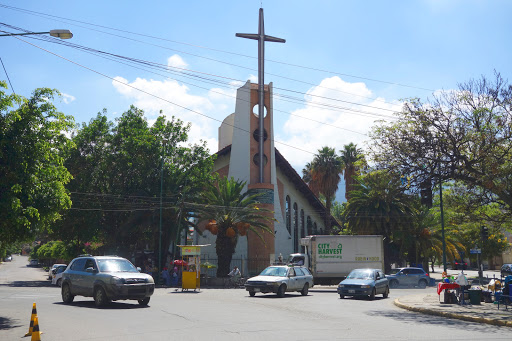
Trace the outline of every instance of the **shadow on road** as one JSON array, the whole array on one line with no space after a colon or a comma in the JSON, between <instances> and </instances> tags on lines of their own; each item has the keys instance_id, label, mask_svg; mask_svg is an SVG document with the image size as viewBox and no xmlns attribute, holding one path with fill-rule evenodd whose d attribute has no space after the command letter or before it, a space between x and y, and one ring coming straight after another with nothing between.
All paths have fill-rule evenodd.
<instances>
[{"instance_id":1,"label":"shadow on road","mask_svg":"<svg viewBox=\"0 0 512 341\"><path fill-rule=\"evenodd\" d=\"M15 287L55 287L53 286L52 286L50 281L42 280L38 281L14 281L0 284L0 286Z\"/></svg>"},{"instance_id":2,"label":"shadow on road","mask_svg":"<svg viewBox=\"0 0 512 341\"><path fill-rule=\"evenodd\" d=\"M136 301L118 302L112 302L102 307L96 307L94 300L85 300L83 301L78 301L70 303L71 304L66 304L62 302L56 302L53 304L58 305L67 306L77 308L101 309L107 310L126 309L145 309L150 307L151 303L147 306L139 305Z\"/></svg>"},{"instance_id":3,"label":"shadow on road","mask_svg":"<svg viewBox=\"0 0 512 341\"><path fill-rule=\"evenodd\" d=\"M385 310L381 311L369 311L365 313L369 316L389 318L413 325L421 324L434 326L438 325L453 328L459 330L463 329L473 331L485 331L488 333L497 333L504 330L511 330L507 327L489 326L489 325L447 318L443 317L424 314L406 311L394 310Z\"/></svg>"},{"instance_id":4,"label":"shadow on road","mask_svg":"<svg viewBox=\"0 0 512 341\"><path fill-rule=\"evenodd\" d=\"M20 324L16 324L17 322L17 320L12 319L3 317L0 317L0 330L4 330L16 328L24 326Z\"/></svg>"}]
</instances>

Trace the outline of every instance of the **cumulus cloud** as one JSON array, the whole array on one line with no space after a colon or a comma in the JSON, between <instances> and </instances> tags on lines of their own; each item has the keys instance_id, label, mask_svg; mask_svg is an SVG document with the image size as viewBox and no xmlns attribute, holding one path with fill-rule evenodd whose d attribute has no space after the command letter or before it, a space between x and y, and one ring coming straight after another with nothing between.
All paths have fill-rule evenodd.
<instances>
[{"instance_id":1,"label":"cumulus cloud","mask_svg":"<svg viewBox=\"0 0 512 341\"><path fill-rule=\"evenodd\" d=\"M68 104L72 102L76 99L74 96L67 94L63 93L61 94L63 102L66 104Z\"/></svg>"},{"instance_id":2,"label":"cumulus cloud","mask_svg":"<svg viewBox=\"0 0 512 341\"><path fill-rule=\"evenodd\" d=\"M170 67L183 69L188 67L188 64L178 55L176 54L168 58L167 63L168 66Z\"/></svg>"},{"instance_id":3,"label":"cumulus cloud","mask_svg":"<svg viewBox=\"0 0 512 341\"><path fill-rule=\"evenodd\" d=\"M338 152L343 146L352 142L364 149L366 141L369 139L367 134L372 126L379 120L393 120L393 112L400 110L398 102L393 103L385 102L383 98L376 98L364 83L349 83L336 76L324 79L318 86L311 87L304 97L305 103L304 107L293 111L285 123L284 128L276 138L277 141L281 141L283 144L276 143L276 146L296 169L301 170L305 163L312 161L313 155L307 151L315 153L324 146L334 147ZM300 149L289 148L294 145Z\"/></svg>"}]
</instances>

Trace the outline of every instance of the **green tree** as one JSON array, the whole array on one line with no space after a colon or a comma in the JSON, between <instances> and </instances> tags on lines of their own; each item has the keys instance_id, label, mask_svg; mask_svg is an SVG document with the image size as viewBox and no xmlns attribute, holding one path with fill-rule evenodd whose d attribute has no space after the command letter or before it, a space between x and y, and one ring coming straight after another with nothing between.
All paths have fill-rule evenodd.
<instances>
[{"instance_id":1,"label":"green tree","mask_svg":"<svg viewBox=\"0 0 512 341\"><path fill-rule=\"evenodd\" d=\"M317 191L325 196L326 201L325 222L326 231L331 232L331 208L340 180L341 180L340 175L343 170L343 163L339 156L336 153L334 149L326 146L319 150L311 163L307 165L307 169L303 169L303 175L307 175L304 179L312 189Z\"/></svg>"},{"instance_id":2,"label":"green tree","mask_svg":"<svg viewBox=\"0 0 512 341\"><path fill-rule=\"evenodd\" d=\"M503 80L499 73L495 73L494 81L489 81L484 77L460 85L457 91L445 91L435 96L433 100L425 104L416 99L410 100L397 115L397 120L390 125L384 123L376 127L372 133L371 155L379 168L384 168L411 175L414 186L433 179L437 183L448 180L461 181L473 195L478 197L478 203L498 202L508 210L509 218L512 208L512 123L512 87Z\"/></svg>"},{"instance_id":3,"label":"green tree","mask_svg":"<svg viewBox=\"0 0 512 341\"><path fill-rule=\"evenodd\" d=\"M33 239L40 231L51 230L52 225L61 217L61 213L72 205L65 187L72 176L64 166L64 153L74 146L64 134L74 126L73 118L57 111L51 101L60 96L58 91L45 88L35 90L29 100L15 95L8 96L2 89L6 87L4 82L0 82L0 240L8 243ZM16 104L17 108L11 108Z\"/></svg>"},{"instance_id":4,"label":"green tree","mask_svg":"<svg viewBox=\"0 0 512 341\"><path fill-rule=\"evenodd\" d=\"M344 145L344 148L340 152L340 157L343 163L344 170L345 190L345 197L347 201L350 199L350 193L353 189L354 183L355 182L354 177L356 175L361 163L364 162L364 157L362 149L358 148L356 144L350 143L348 145Z\"/></svg>"},{"instance_id":5,"label":"green tree","mask_svg":"<svg viewBox=\"0 0 512 341\"><path fill-rule=\"evenodd\" d=\"M274 220L273 213L260 207L259 203L257 199L259 195L250 195L248 191L244 191L246 186L246 182L241 181L225 177L218 180L217 185L210 185L202 195L204 200L205 205L201 205L196 209L199 211L200 221L210 220L211 224L207 228L217 235L216 240L216 252L218 259L217 277L226 277L230 270L230 264L239 238L246 235L247 231L251 231L263 240L263 233L273 233L271 228L267 225L269 221Z\"/></svg>"}]
</instances>

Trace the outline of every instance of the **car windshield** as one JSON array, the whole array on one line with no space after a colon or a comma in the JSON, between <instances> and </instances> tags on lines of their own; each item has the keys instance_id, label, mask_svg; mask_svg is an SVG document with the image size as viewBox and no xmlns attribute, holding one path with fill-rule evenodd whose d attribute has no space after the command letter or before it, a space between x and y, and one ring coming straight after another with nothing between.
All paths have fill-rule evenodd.
<instances>
[{"instance_id":1,"label":"car windshield","mask_svg":"<svg viewBox=\"0 0 512 341\"><path fill-rule=\"evenodd\" d=\"M104 272L138 272L138 271L134 266L132 263L127 260L123 259L99 259L97 260L99 268L99 271Z\"/></svg>"},{"instance_id":2,"label":"car windshield","mask_svg":"<svg viewBox=\"0 0 512 341\"><path fill-rule=\"evenodd\" d=\"M369 279L373 279L373 272L369 270L354 270L350 272L350 273L347 277L347 279L362 279L364 280Z\"/></svg>"},{"instance_id":3,"label":"car windshield","mask_svg":"<svg viewBox=\"0 0 512 341\"><path fill-rule=\"evenodd\" d=\"M389 274L393 275L398 273L401 269L391 269L389 272Z\"/></svg>"},{"instance_id":4,"label":"car windshield","mask_svg":"<svg viewBox=\"0 0 512 341\"><path fill-rule=\"evenodd\" d=\"M287 272L287 268L281 267L267 267L267 268L263 270L260 274L262 276L275 276L282 277L286 276Z\"/></svg>"}]
</instances>

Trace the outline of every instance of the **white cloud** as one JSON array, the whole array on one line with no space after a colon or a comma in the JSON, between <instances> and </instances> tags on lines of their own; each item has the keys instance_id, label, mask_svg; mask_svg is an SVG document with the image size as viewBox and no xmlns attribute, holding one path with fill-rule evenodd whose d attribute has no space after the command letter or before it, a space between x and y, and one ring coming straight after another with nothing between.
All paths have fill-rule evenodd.
<instances>
[{"instance_id":1,"label":"white cloud","mask_svg":"<svg viewBox=\"0 0 512 341\"><path fill-rule=\"evenodd\" d=\"M350 142L357 144L360 148L365 148L365 143L370 138L366 135L377 120L390 119L395 111L400 110L399 106L384 102L383 98L372 98L373 94L364 83L349 83L336 76L324 79L319 85L311 88L304 97L306 102L303 108L293 111L289 119L285 122L283 130L279 135L275 137L277 141L300 148L301 150L292 148L276 143L276 147L280 150L295 169L300 170L308 162L312 161L313 155L302 150L315 153L324 146L334 147L337 152Z\"/></svg>"},{"instance_id":2,"label":"white cloud","mask_svg":"<svg viewBox=\"0 0 512 341\"><path fill-rule=\"evenodd\" d=\"M168 66L170 67L183 69L188 67L188 64L178 55L176 54L168 58L167 63Z\"/></svg>"},{"instance_id":3,"label":"white cloud","mask_svg":"<svg viewBox=\"0 0 512 341\"><path fill-rule=\"evenodd\" d=\"M68 104L72 102L76 99L74 96L68 94L62 93L61 92L62 99L65 104Z\"/></svg>"}]
</instances>

